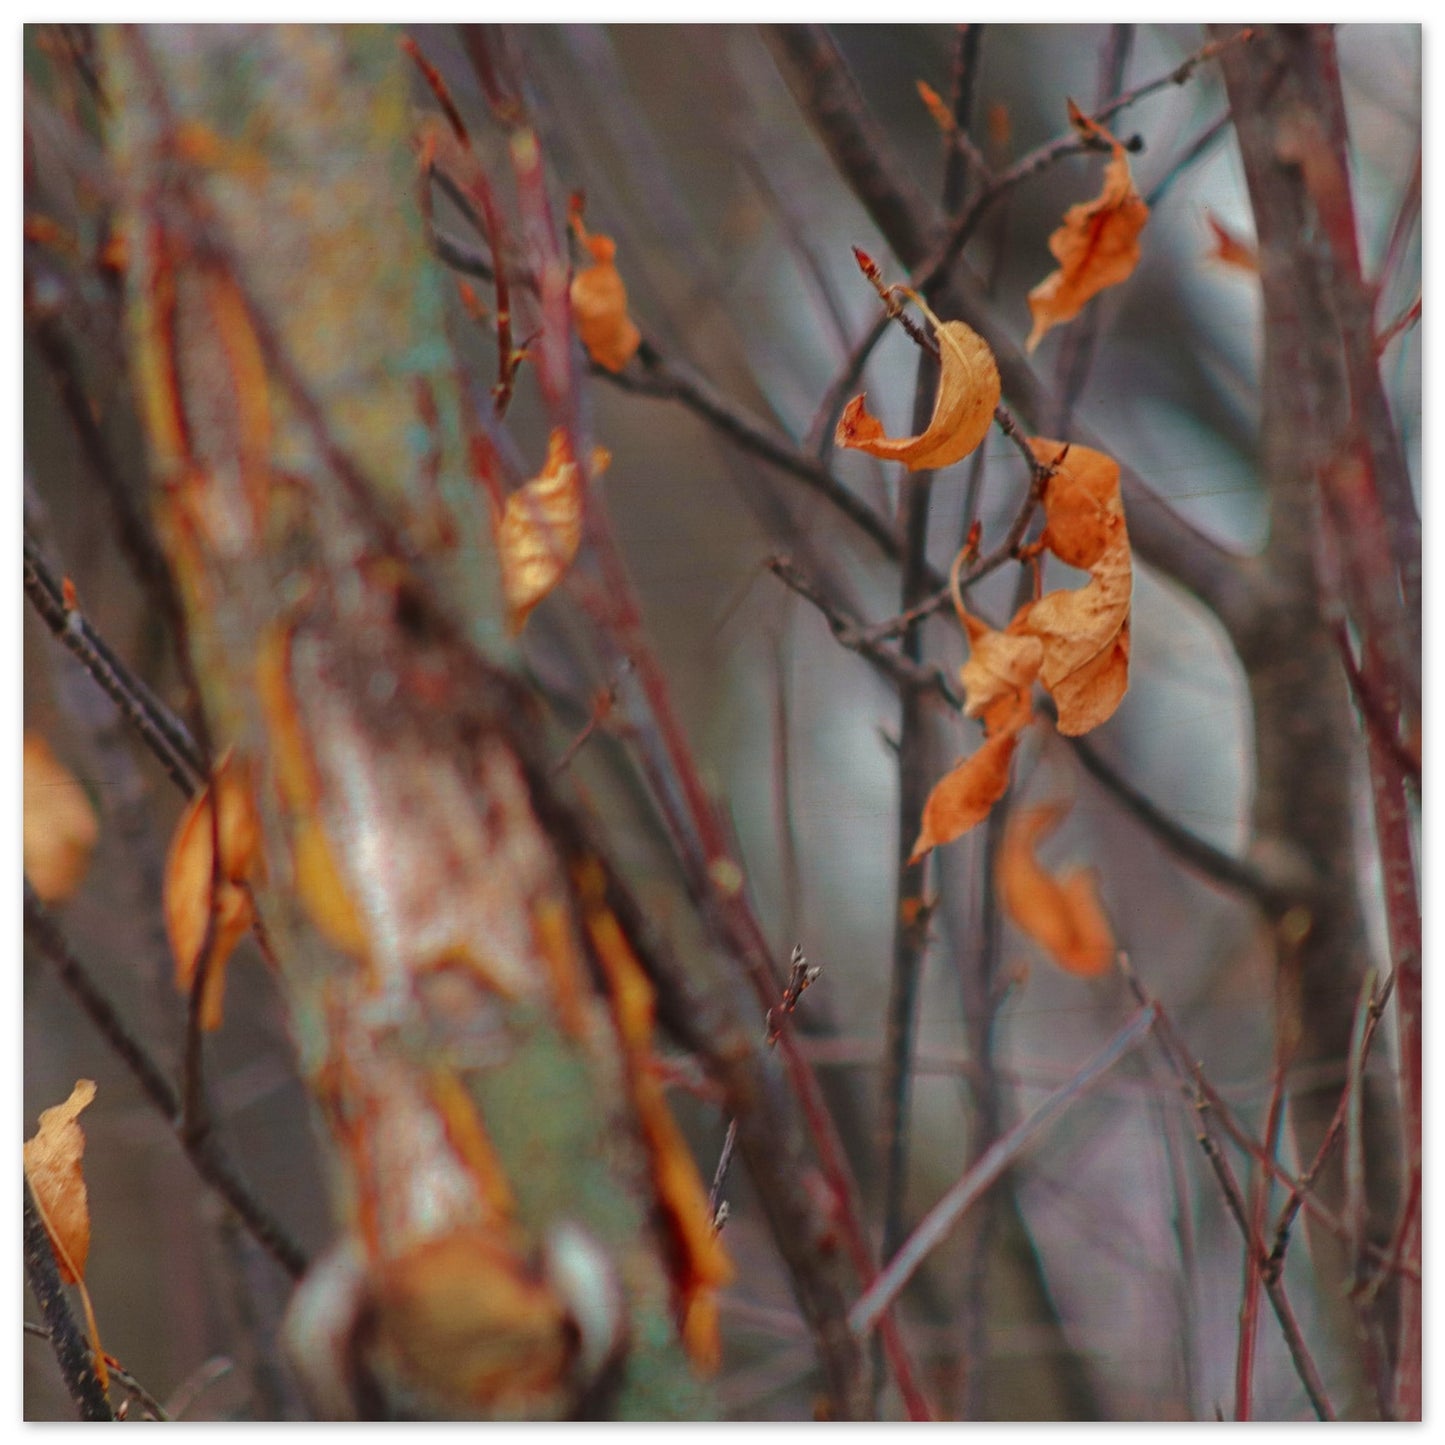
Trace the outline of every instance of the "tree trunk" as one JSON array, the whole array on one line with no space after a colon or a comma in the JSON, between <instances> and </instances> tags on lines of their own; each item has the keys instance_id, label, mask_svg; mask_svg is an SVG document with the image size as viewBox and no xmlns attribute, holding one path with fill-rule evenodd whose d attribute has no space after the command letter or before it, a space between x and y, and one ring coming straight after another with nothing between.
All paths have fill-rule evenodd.
<instances>
[{"instance_id":1,"label":"tree trunk","mask_svg":"<svg viewBox=\"0 0 1445 1445\"><path fill-rule=\"evenodd\" d=\"M729 1269L706 1212L706 1195L649 1068L654 993L609 900L609 874L578 840L564 841L517 693L499 667L501 626L478 543L486 534L477 500L467 495L440 293L412 210L406 81L393 35L376 29L163 29L111 34L109 64L131 265L131 316L165 547L179 583L214 756L231 749L253 774L270 878L255 892L281 971L296 1051L331 1147L339 1243L308 1279L292 1312L292 1335L321 1407L329 1412L481 1416L695 1418L713 1409L704 1378L717 1353L715 1292ZM438 477L466 547L428 549L439 519L426 481Z\"/></svg>"}]
</instances>

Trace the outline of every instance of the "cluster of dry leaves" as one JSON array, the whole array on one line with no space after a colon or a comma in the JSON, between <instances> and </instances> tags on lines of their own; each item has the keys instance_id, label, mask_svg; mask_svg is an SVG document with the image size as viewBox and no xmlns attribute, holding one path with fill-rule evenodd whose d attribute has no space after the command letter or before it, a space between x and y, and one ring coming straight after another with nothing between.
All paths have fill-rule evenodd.
<instances>
[{"instance_id":1,"label":"cluster of dry leaves","mask_svg":"<svg viewBox=\"0 0 1445 1445\"><path fill-rule=\"evenodd\" d=\"M1036 463L1048 472L1041 499L1046 523L1035 549L1089 575L1085 586L1058 588L1026 601L1001 630L965 610L955 577L955 605L971 649L961 672L967 716L983 722L984 743L936 784L927 800L910 863L967 832L987 817L1008 789L1016 750L1025 729L1041 720L1031 696L1036 683L1052 697L1059 733L1077 737L1112 717L1128 687L1132 561L1121 498L1119 466L1106 454L1058 440L1034 437L1029 443ZM1101 195L1070 209L1049 244L1060 267L1030 292L1031 350L1050 328L1074 318L1090 298L1129 276L1140 257L1139 237L1149 211L1135 189L1123 145L1070 102L1070 121L1081 136L1110 148ZM1088 977L1109 969L1115 948L1091 869L1077 869L1057 878L1040 867L1034 850L1063 818L1066 807L1052 804L1018 809L1006 829L995 884L1008 915L1062 967ZM942 322L906 288L894 288L918 302L933 330L940 354L940 382L930 425L917 437L890 438L859 395L848 404L837 426L836 443L918 470L948 466L973 452L987 434L1000 400L999 374L987 344L961 321ZM923 100L945 131L952 121L936 95L920 84Z\"/></svg>"}]
</instances>

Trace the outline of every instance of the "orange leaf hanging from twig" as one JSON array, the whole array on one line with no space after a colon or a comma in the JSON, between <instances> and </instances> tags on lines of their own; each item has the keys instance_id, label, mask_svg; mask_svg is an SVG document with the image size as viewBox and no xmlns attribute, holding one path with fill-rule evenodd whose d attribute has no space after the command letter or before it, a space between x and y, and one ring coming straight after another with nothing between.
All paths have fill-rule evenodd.
<instances>
[{"instance_id":1,"label":"orange leaf hanging from twig","mask_svg":"<svg viewBox=\"0 0 1445 1445\"><path fill-rule=\"evenodd\" d=\"M609 236L588 232L582 221L579 206L574 202L570 220L580 243L592 257L592 264L578 271L571 284L570 299L577 333L592 360L613 373L621 372L641 344L641 333L629 317L627 291L615 264L616 244Z\"/></svg>"},{"instance_id":2,"label":"orange leaf hanging from twig","mask_svg":"<svg viewBox=\"0 0 1445 1445\"><path fill-rule=\"evenodd\" d=\"M1027 298L1034 321L1026 349L1032 352L1049 329L1074 318L1088 301L1104 289L1126 280L1140 259L1139 236L1149 216L1148 207L1135 189L1126 152L1109 132L1081 112L1071 99L1070 120L1081 134L1105 140L1113 149L1100 194L1092 200L1075 205L1066 212L1061 226L1051 235L1048 247L1060 266L1033 289Z\"/></svg>"},{"instance_id":3,"label":"orange leaf hanging from twig","mask_svg":"<svg viewBox=\"0 0 1445 1445\"><path fill-rule=\"evenodd\" d=\"M1062 970L1089 978L1106 972L1116 955L1113 934L1097 895L1095 871L1080 867L1056 878L1041 868L1034 853L1039 842L1056 828L1068 809L1066 805L1055 804L1020 810L1008 823L996 870L996 883L1001 903L1016 926L1039 944Z\"/></svg>"},{"instance_id":4,"label":"orange leaf hanging from twig","mask_svg":"<svg viewBox=\"0 0 1445 1445\"><path fill-rule=\"evenodd\" d=\"M551 431L546 459L541 473L507 498L499 516L494 517L494 534L501 561L503 591L508 611L508 627L513 634L519 633L531 611L557 586L576 555L581 542L586 482L570 451L565 432L559 428ZM604 448L593 451L593 476L600 475L611 458Z\"/></svg>"},{"instance_id":5,"label":"orange leaf hanging from twig","mask_svg":"<svg viewBox=\"0 0 1445 1445\"><path fill-rule=\"evenodd\" d=\"M1119 466L1110 456L1087 448L1072 445L1061 458L1062 443L1035 437L1029 442L1036 458L1056 468L1043 493L1047 522L1042 541L1064 563L1090 571L1091 580L1084 588L1055 590L1022 610L1011 625L1039 639L1044 648L1039 677L1058 705L1058 731L1071 736L1091 731L1111 716L1127 691L1132 587L1132 560L1119 490Z\"/></svg>"},{"instance_id":6,"label":"orange leaf hanging from twig","mask_svg":"<svg viewBox=\"0 0 1445 1445\"><path fill-rule=\"evenodd\" d=\"M78 1080L66 1102L41 1112L37 1133L23 1145L23 1167L37 1213L48 1235L61 1281L76 1285L80 1292L94 1359L94 1368L102 1389L108 1389L109 1377L92 1302L84 1280L91 1233L87 1191L81 1165L86 1140L77 1117L94 1099L97 1085L91 1080Z\"/></svg>"},{"instance_id":7,"label":"orange leaf hanging from twig","mask_svg":"<svg viewBox=\"0 0 1445 1445\"><path fill-rule=\"evenodd\" d=\"M1212 245L1205 259L1237 269L1252 275L1258 275L1258 256L1254 247L1233 233L1206 211L1205 219L1212 234Z\"/></svg>"},{"instance_id":8,"label":"orange leaf hanging from twig","mask_svg":"<svg viewBox=\"0 0 1445 1445\"><path fill-rule=\"evenodd\" d=\"M1017 742L1017 728L987 739L979 749L942 778L932 789L924 806L920 832L908 860L910 865L916 863L931 849L955 840L987 817L993 806L1007 789L1011 762Z\"/></svg>"},{"instance_id":9,"label":"orange leaf hanging from twig","mask_svg":"<svg viewBox=\"0 0 1445 1445\"><path fill-rule=\"evenodd\" d=\"M53 1245L61 1278L65 1283L79 1283L83 1278L89 1250L91 1230L87 1194L81 1163L86 1138L76 1119L96 1096L95 1082L79 1079L66 1102L41 1112L37 1133L23 1147L24 1170Z\"/></svg>"},{"instance_id":10,"label":"orange leaf hanging from twig","mask_svg":"<svg viewBox=\"0 0 1445 1445\"><path fill-rule=\"evenodd\" d=\"M837 445L863 451L882 459L902 462L911 470L933 469L951 465L974 451L986 437L1001 396L1001 383L993 354L982 338L962 321L941 322L923 303L918 302L933 327L939 348L941 369L934 409L927 429L917 437L888 438L881 423L866 410L864 394L853 398L844 409L836 430Z\"/></svg>"}]
</instances>

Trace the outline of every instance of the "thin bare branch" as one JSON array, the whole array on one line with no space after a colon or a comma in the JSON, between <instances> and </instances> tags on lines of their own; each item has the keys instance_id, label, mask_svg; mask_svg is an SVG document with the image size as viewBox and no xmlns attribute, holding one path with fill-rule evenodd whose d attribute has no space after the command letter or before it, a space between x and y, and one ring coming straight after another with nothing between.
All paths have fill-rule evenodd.
<instances>
[{"instance_id":1,"label":"thin bare branch","mask_svg":"<svg viewBox=\"0 0 1445 1445\"><path fill-rule=\"evenodd\" d=\"M170 1126L202 1179L231 1207L255 1238L293 1278L299 1278L307 1268L306 1254L257 1199L237 1171L212 1131L197 1139L188 1139L183 1127L181 1101L162 1069L126 1026L110 1002L94 982L89 969L75 956L44 904L35 895L27 879L25 886L25 937L56 970L58 978L113 1051L132 1072L147 1097Z\"/></svg>"},{"instance_id":2,"label":"thin bare branch","mask_svg":"<svg viewBox=\"0 0 1445 1445\"><path fill-rule=\"evenodd\" d=\"M25 592L39 616L116 704L186 797L193 796L206 772L200 751L186 727L118 658L84 616L78 605L68 605L64 588L27 533L24 539Z\"/></svg>"},{"instance_id":3,"label":"thin bare branch","mask_svg":"<svg viewBox=\"0 0 1445 1445\"><path fill-rule=\"evenodd\" d=\"M869 1332L934 1247L944 1239L968 1209L1026 1149L1058 1122L1069 1107L1086 1093L1153 1028L1158 1009L1152 1003L1141 1007L1104 1047L1085 1064L1069 1083L1055 1092L1027 1118L1006 1133L934 1206L849 1312L850 1326L861 1336Z\"/></svg>"}]
</instances>

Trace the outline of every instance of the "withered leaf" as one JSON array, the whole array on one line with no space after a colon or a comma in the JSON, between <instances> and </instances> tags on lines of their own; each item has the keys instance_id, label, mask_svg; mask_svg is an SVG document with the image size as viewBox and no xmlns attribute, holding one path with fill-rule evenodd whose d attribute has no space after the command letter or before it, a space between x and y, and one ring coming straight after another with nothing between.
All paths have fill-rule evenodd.
<instances>
[{"instance_id":1,"label":"withered leaf","mask_svg":"<svg viewBox=\"0 0 1445 1445\"><path fill-rule=\"evenodd\" d=\"M1072 206L1065 214L1062 225L1050 236L1049 248L1060 266L1028 293L1033 325L1026 347L1031 353L1050 328L1072 319L1099 292L1128 278L1140 259L1139 237L1148 218L1148 207L1135 188L1124 146L1070 103L1072 120L1081 132L1095 135L1111 144L1112 156L1105 169L1102 191L1095 199Z\"/></svg>"},{"instance_id":2,"label":"withered leaf","mask_svg":"<svg viewBox=\"0 0 1445 1445\"><path fill-rule=\"evenodd\" d=\"M1059 967L1078 976L1095 977L1107 971L1115 957L1114 937L1097 895L1094 870L1080 867L1056 878L1041 868L1034 853L1039 842L1057 827L1068 807L1056 804L1019 810L1009 821L996 870L996 885L1002 906L1018 928L1041 946Z\"/></svg>"},{"instance_id":3,"label":"withered leaf","mask_svg":"<svg viewBox=\"0 0 1445 1445\"><path fill-rule=\"evenodd\" d=\"M1023 727L1033 714L1030 691L1044 661L1043 641L1013 625L1001 633L964 611L959 612L970 642L970 654L959 673L965 692L965 716L983 718L986 735L991 737Z\"/></svg>"},{"instance_id":4,"label":"withered leaf","mask_svg":"<svg viewBox=\"0 0 1445 1445\"><path fill-rule=\"evenodd\" d=\"M37 1134L23 1145L24 1170L53 1245L61 1278L68 1284L82 1281L88 1256L91 1229L86 1188L81 1163L86 1139L76 1118L95 1098L96 1086L91 1080L79 1080L66 1102L41 1112Z\"/></svg>"},{"instance_id":5,"label":"withered leaf","mask_svg":"<svg viewBox=\"0 0 1445 1445\"><path fill-rule=\"evenodd\" d=\"M513 634L520 632L530 612L557 586L578 551L582 535L585 483L582 470L572 457L564 430L556 428L550 434L546 460L541 473L507 498L500 516L494 519L494 531L501 562L503 591L508 611L508 625ZM594 475L604 467L606 454L594 455Z\"/></svg>"},{"instance_id":6,"label":"withered leaf","mask_svg":"<svg viewBox=\"0 0 1445 1445\"><path fill-rule=\"evenodd\" d=\"M916 81L916 87L919 95L934 122L944 136L951 136L956 129L956 123L952 112L937 92L922 79Z\"/></svg>"},{"instance_id":7,"label":"withered leaf","mask_svg":"<svg viewBox=\"0 0 1445 1445\"><path fill-rule=\"evenodd\" d=\"M641 333L629 316L627 291L615 264L616 244L609 236L587 232L578 213L574 209L572 221L580 242L593 258L592 263L575 273L570 290L571 307L578 336L592 360L611 372L621 372L641 344Z\"/></svg>"},{"instance_id":8,"label":"withered leaf","mask_svg":"<svg viewBox=\"0 0 1445 1445\"><path fill-rule=\"evenodd\" d=\"M23 869L37 895L46 903L62 902L74 894L84 877L98 834L98 822L83 788L57 758L42 734L26 731L23 746Z\"/></svg>"},{"instance_id":9,"label":"withered leaf","mask_svg":"<svg viewBox=\"0 0 1445 1445\"><path fill-rule=\"evenodd\" d=\"M1258 275L1258 256L1254 247L1230 231L1210 214L1206 213L1205 219L1212 233L1212 244L1206 259L1240 270L1252 275Z\"/></svg>"},{"instance_id":10,"label":"withered leaf","mask_svg":"<svg viewBox=\"0 0 1445 1445\"><path fill-rule=\"evenodd\" d=\"M192 800L177 827L168 852L163 883L163 902L167 932L175 965L176 987L183 993L189 993L210 932L209 964L201 1002L201 1027L214 1031L222 1022L226 962L253 922L254 912L247 881L263 872L260 827L252 794L249 768L227 752L218 766L212 784L201 790ZM214 840L219 839L220 867L214 867Z\"/></svg>"},{"instance_id":11,"label":"withered leaf","mask_svg":"<svg viewBox=\"0 0 1445 1445\"><path fill-rule=\"evenodd\" d=\"M940 351L940 378L932 416L926 430L917 437L889 438L877 418L867 412L863 394L848 402L836 428L836 443L842 447L860 450L882 459L903 462L911 471L949 466L974 451L987 435L1001 396L1001 383L993 354L982 338L962 321L941 322L927 311Z\"/></svg>"},{"instance_id":12,"label":"withered leaf","mask_svg":"<svg viewBox=\"0 0 1445 1445\"><path fill-rule=\"evenodd\" d=\"M1119 467L1109 456L1074 445L1060 461L1061 443L1037 437L1030 444L1038 460L1057 464L1044 495L1047 523L1043 541L1062 561L1088 569L1092 578L1084 588L1053 591L1021 610L1010 626L1039 639L1044 649L1039 678L1057 704L1060 733L1079 736L1110 718L1127 691L1132 587L1132 559L1119 491Z\"/></svg>"},{"instance_id":13,"label":"withered leaf","mask_svg":"<svg viewBox=\"0 0 1445 1445\"><path fill-rule=\"evenodd\" d=\"M1011 730L989 737L976 752L961 762L935 785L925 803L920 832L910 855L909 865L916 863L932 849L955 840L987 817L993 806L1007 789L1011 762L1017 744L1018 730Z\"/></svg>"}]
</instances>

